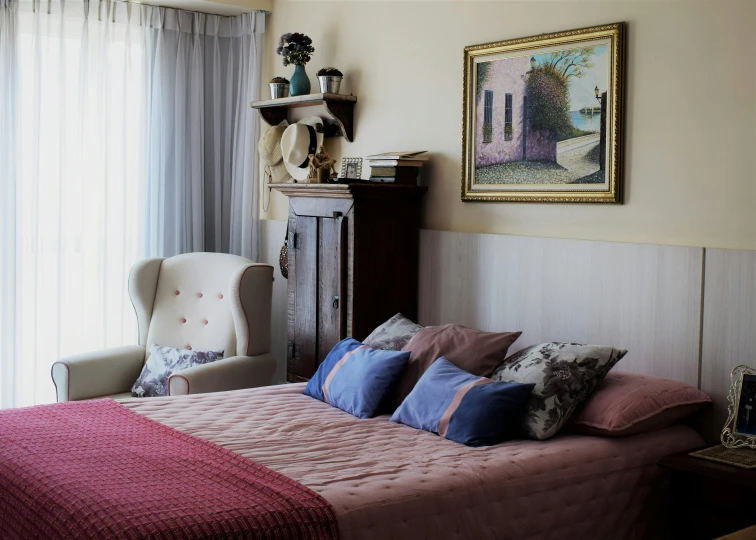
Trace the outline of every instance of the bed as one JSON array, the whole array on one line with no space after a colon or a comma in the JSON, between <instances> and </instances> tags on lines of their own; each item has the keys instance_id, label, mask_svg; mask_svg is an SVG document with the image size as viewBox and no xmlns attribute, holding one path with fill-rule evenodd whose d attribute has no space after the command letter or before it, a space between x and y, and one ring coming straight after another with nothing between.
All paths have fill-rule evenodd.
<instances>
[{"instance_id":1,"label":"bed","mask_svg":"<svg viewBox=\"0 0 756 540\"><path fill-rule=\"evenodd\" d=\"M662 475L656 463L662 456L703 444L702 438L691 428L680 424L658 431L619 439L581 435L560 435L548 441L517 440L490 447L472 448L405 426L389 422L386 415L364 421L303 395L304 383L212 394L119 401L124 406L141 415L226 448L297 481L324 497L335 510L340 538L374 540L390 538L507 539L640 538L658 507L656 496Z\"/></svg>"}]
</instances>

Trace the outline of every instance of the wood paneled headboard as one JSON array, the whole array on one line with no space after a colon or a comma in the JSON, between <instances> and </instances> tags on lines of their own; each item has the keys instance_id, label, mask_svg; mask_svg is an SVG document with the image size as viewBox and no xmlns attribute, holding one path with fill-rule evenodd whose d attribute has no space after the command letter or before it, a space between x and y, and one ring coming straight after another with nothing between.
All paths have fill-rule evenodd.
<instances>
[{"instance_id":1,"label":"wood paneled headboard","mask_svg":"<svg viewBox=\"0 0 756 540\"><path fill-rule=\"evenodd\" d=\"M434 325L454 322L490 331L524 331L510 352L538 343L552 341L570 341L614 346L628 349L628 355L617 365L619 369L663 376L698 385L703 250L699 248L446 232L423 230L421 234L420 280L420 324Z\"/></svg>"},{"instance_id":2,"label":"wood paneled headboard","mask_svg":"<svg viewBox=\"0 0 756 540\"><path fill-rule=\"evenodd\" d=\"M756 251L716 249L422 230L420 238L420 264L419 323L430 325L454 322L492 331L524 330L522 336L509 352L537 343L548 341L574 341L613 345L630 350L617 369L646 373L687 381L710 394L716 403L704 426L707 435L715 441L724 422L730 370L739 363L756 367ZM285 378L286 282L277 271L274 287L273 348L279 359L280 380ZM286 228L286 222L263 221L264 261L275 265Z\"/></svg>"}]
</instances>

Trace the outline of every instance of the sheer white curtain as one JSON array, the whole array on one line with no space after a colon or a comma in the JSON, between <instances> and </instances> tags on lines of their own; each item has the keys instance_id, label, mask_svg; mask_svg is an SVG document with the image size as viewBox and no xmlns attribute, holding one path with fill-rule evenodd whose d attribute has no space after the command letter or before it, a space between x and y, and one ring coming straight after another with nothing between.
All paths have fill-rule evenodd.
<instances>
[{"instance_id":1,"label":"sheer white curtain","mask_svg":"<svg viewBox=\"0 0 756 540\"><path fill-rule=\"evenodd\" d=\"M16 271L15 256L16 246L15 197L18 129L16 102L18 95L18 5L12 0L0 0L0 408L11 406L14 401L15 361L2 361L2 358L16 358L15 321L15 291Z\"/></svg>"},{"instance_id":2,"label":"sheer white curtain","mask_svg":"<svg viewBox=\"0 0 756 540\"><path fill-rule=\"evenodd\" d=\"M0 407L28 405L55 401L49 371L53 362L66 355L136 342L136 322L126 288L129 269L136 260L147 255L167 256L189 251L226 251L256 257L257 211L254 153L257 122L248 106L259 84L259 47L264 15L256 14L230 19L118 2L72 0L33 2L0 0L0 303Z\"/></svg>"},{"instance_id":3,"label":"sheer white curtain","mask_svg":"<svg viewBox=\"0 0 756 540\"><path fill-rule=\"evenodd\" d=\"M2 269L3 273L2 368L2 406L20 406L53 401L54 395L49 373L51 364L61 356L133 341L136 323L125 287L130 266L144 253L145 178L142 173L143 91L144 72L137 25L111 23L103 13L89 12L82 2L20 3L12 53L5 43L11 33L2 32L1 56L15 55L14 66L4 76L2 94L8 85L18 90L9 106L16 120L14 132L0 135L0 146L13 148L4 152L3 158L16 161L11 172L3 168L3 222Z\"/></svg>"}]
</instances>

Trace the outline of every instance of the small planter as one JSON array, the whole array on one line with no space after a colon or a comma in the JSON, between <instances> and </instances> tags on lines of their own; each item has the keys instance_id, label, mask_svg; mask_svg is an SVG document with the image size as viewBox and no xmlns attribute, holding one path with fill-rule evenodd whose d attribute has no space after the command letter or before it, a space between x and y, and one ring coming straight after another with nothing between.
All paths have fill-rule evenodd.
<instances>
[{"instance_id":1,"label":"small planter","mask_svg":"<svg viewBox=\"0 0 756 540\"><path fill-rule=\"evenodd\" d=\"M290 83L269 83L270 91L271 95L271 99L275 99L287 97L289 96Z\"/></svg>"},{"instance_id":2,"label":"small planter","mask_svg":"<svg viewBox=\"0 0 756 540\"><path fill-rule=\"evenodd\" d=\"M341 82L343 78L342 76L334 76L322 75L318 77L321 93L331 93L338 94L339 92Z\"/></svg>"}]
</instances>

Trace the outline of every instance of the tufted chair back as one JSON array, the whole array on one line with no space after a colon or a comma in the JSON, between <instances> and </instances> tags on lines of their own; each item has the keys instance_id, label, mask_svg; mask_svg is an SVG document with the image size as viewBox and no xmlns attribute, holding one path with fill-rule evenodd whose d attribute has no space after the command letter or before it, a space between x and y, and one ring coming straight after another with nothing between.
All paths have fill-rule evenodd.
<instances>
[{"instance_id":1,"label":"tufted chair back","mask_svg":"<svg viewBox=\"0 0 756 540\"><path fill-rule=\"evenodd\" d=\"M205 350L224 350L224 358L235 356L253 356L270 352L270 322L273 269L270 265L258 264L240 256L215 253L191 253L168 258L144 259L133 266L129 278L129 293L137 314L139 330L139 343L147 348L148 357L150 344L186 349Z\"/></svg>"}]
</instances>

